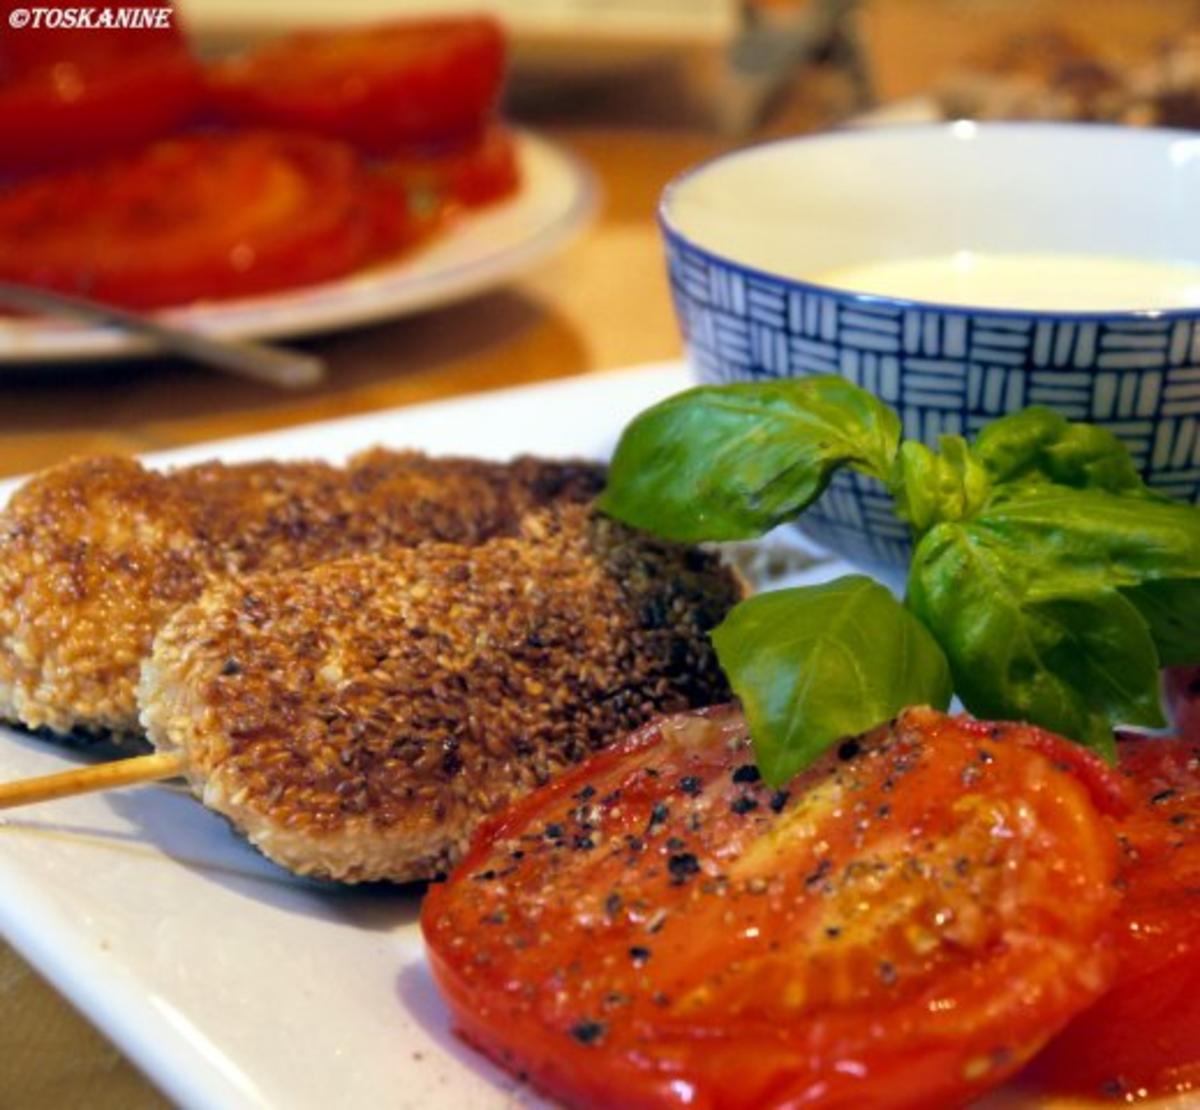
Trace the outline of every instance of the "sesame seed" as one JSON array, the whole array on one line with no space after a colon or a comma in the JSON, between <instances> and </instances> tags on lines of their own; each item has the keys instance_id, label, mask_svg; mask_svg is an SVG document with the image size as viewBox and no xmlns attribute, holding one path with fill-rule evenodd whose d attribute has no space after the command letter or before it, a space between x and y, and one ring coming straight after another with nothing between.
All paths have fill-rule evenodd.
<instances>
[{"instance_id":1,"label":"sesame seed","mask_svg":"<svg viewBox=\"0 0 1200 1110\"><path fill-rule=\"evenodd\" d=\"M546 508L545 498L514 478L514 468L570 485L571 464L464 465L462 482L450 466L446 483L473 491L460 516L443 502L441 470L419 457L406 463L411 477L401 483L393 466L382 466L371 512L343 509L333 481L327 539L343 529L391 528L390 512L415 514L406 533L418 547L394 548L380 538L379 551L279 574L269 560L253 579L220 581L161 631L155 644L161 719L170 720L178 697L198 705L210 735L195 770L206 776L217 762L258 830L287 828L287 853L316 852L319 868L355 822L414 847L386 856L353 844L344 851L367 851L371 859L336 862L355 879L426 877L456 864L477 823L502 802L556 776L600 746L657 716L729 696L705 633L734 602L735 586L707 555L699 572L685 569L683 551L634 534L580 503ZM601 787L576 783L579 825L561 808L541 831L546 842L585 849ZM649 637L638 620L642 604L652 595L670 596L669 625ZM312 525L295 515L287 484L273 479L262 484L297 530L302 546ZM594 494L599 472L583 466L584 484ZM690 660L686 672L670 669L679 650ZM531 635L541 644L535 660L526 644ZM338 675L336 687L313 675ZM221 676L231 659L242 669ZM530 695L532 671L541 693Z\"/></svg>"}]
</instances>

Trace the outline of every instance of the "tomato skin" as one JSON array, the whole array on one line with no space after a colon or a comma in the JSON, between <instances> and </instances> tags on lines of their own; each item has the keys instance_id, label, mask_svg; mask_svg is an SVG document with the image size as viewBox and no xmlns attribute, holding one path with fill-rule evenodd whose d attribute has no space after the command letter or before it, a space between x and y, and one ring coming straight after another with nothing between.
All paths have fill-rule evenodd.
<instances>
[{"instance_id":1,"label":"tomato skin","mask_svg":"<svg viewBox=\"0 0 1200 1110\"><path fill-rule=\"evenodd\" d=\"M373 168L365 170L362 194L362 200L373 231L365 260L366 264L389 261L430 239L446 226L451 211L443 204L437 203L421 206L414 205L407 191Z\"/></svg>"},{"instance_id":2,"label":"tomato skin","mask_svg":"<svg viewBox=\"0 0 1200 1110\"><path fill-rule=\"evenodd\" d=\"M200 67L188 54L180 29L174 24L164 29L19 30L5 32L0 73L0 174L15 176L61 168L129 150L171 132L196 113L203 89ZM6 29L8 13L19 4L3 0L0 11ZM159 6L146 0L128 6Z\"/></svg>"},{"instance_id":3,"label":"tomato skin","mask_svg":"<svg viewBox=\"0 0 1200 1110\"><path fill-rule=\"evenodd\" d=\"M93 71L118 68L133 56L167 49L186 52L186 41L178 14L169 0L121 0L120 7L127 9L171 9L165 26L131 27L88 27L50 26L44 15L40 25L28 24L19 28L13 27L9 19L15 10L29 8L27 0L0 0L0 25L6 30L0 37L0 78L7 79L39 70L64 62L70 62ZM103 9L114 8L119 5L100 4L88 7L96 19ZM63 0L52 0L39 6L50 8L72 7Z\"/></svg>"},{"instance_id":4,"label":"tomato skin","mask_svg":"<svg viewBox=\"0 0 1200 1110\"><path fill-rule=\"evenodd\" d=\"M375 248L379 229L377 201L368 193L362 169L351 149L312 137L249 132L237 135L198 135L162 141L131 157L25 182L0 195L0 277L139 308L181 304L199 299L244 296L333 278L359 267ZM387 232L395 240L403 229L398 226Z\"/></svg>"},{"instance_id":5,"label":"tomato skin","mask_svg":"<svg viewBox=\"0 0 1200 1110\"><path fill-rule=\"evenodd\" d=\"M40 73L0 87L0 173L15 176L61 168L129 150L171 132L191 116L200 99L201 82L195 65L187 56L165 53L135 59L119 72L94 75L66 66L56 67L54 74ZM63 88L75 90L71 96L64 95ZM64 69L72 74L64 78Z\"/></svg>"},{"instance_id":6,"label":"tomato skin","mask_svg":"<svg viewBox=\"0 0 1200 1110\"><path fill-rule=\"evenodd\" d=\"M384 259L429 238L452 221L462 209L482 206L503 198L517 188L520 180L515 141L509 132L496 126L482 139L465 148L431 154L427 152L371 162L368 173L378 213L375 258Z\"/></svg>"},{"instance_id":7,"label":"tomato skin","mask_svg":"<svg viewBox=\"0 0 1200 1110\"><path fill-rule=\"evenodd\" d=\"M483 206L513 193L520 185L520 171L515 138L507 129L497 125L488 129L482 137L464 146L435 151L413 151L394 155L379 163L379 171L413 193L468 207Z\"/></svg>"},{"instance_id":8,"label":"tomato skin","mask_svg":"<svg viewBox=\"0 0 1200 1110\"><path fill-rule=\"evenodd\" d=\"M236 124L300 130L346 141L367 153L385 155L413 146L466 140L480 134L497 101L504 74L505 41L500 25L486 16L403 21L353 30L300 33L208 68L208 100L221 118Z\"/></svg>"},{"instance_id":9,"label":"tomato skin","mask_svg":"<svg viewBox=\"0 0 1200 1110\"><path fill-rule=\"evenodd\" d=\"M1069 1025L1034 1063L1030 1071L1032 1081L1052 1090L1125 1099L1132 1095L1165 1095L1200 1090L1200 741L1126 737L1119 742L1120 766L1139 791L1138 805L1116 827L1123 850L1122 880L1126 891L1119 917L1119 973L1110 991Z\"/></svg>"},{"instance_id":10,"label":"tomato skin","mask_svg":"<svg viewBox=\"0 0 1200 1110\"><path fill-rule=\"evenodd\" d=\"M728 709L661 721L597 756L484 825L454 876L428 894L421 920L434 973L464 1039L568 1105L588 1107L933 1107L958 1105L1008 1076L1107 985L1114 961L1107 929L1116 901L1116 841L1097 807L1119 794L1099 766L1089 766L1099 791L1059 767L1072 748L1021 726L974 726L925 710L909 710L890 728L847 742L777 794L754 780L743 720Z\"/></svg>"}]
</instances>

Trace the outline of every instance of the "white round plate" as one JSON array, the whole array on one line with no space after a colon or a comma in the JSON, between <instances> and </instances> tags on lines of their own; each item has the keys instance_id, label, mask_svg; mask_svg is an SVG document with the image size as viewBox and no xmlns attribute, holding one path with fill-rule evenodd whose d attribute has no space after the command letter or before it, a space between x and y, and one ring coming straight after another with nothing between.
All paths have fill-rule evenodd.
<instances>
[{"instance_id":1,"label":"white round plate","mask_svg":"<svg viewBox=\"0 0 1200 1110\"><path fill-rule=\"evenodd\" d=\"M586 225L595 208L596 187L590 172L570 154L540 138L523 131L517 137L523 185L513 197L468 214L421 249L388 264L370 268L334 281L251 298L199 303L157 314L166 321L219 337L250 339L296 337L373 323L456 301L504 282L560 248ZM94 360L150 353L149 343L113 327L84 325L43 318L0 318L0 363L31 363Z\"/></svg>"}]
</instances>

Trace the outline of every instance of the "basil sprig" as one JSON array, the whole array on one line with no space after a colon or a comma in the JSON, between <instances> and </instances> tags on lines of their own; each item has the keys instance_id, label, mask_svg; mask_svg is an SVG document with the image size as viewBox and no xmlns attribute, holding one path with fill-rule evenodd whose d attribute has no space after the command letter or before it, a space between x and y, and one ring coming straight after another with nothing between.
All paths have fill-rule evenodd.
<instances>
[{"instance_id":1,"label":"basil sprig","mask_svg":"<svg viewBox=\"0 0 1200 1110\"><path fill-rule=\"evenodd\" d=\"M900 423L894 412L876 398L838 377L813 378L695 389L673 397L641 414L625 433L611 464L609 482L599 506L611 515L656 534L685 542L750 539L798 515L821 495L836 469L849 464L869 475L882 478L889 472L900 440Z\"/></svg>"},{"instance_id":2,"label":"basil sprig","mask_svg":"<svg viewBox=\"0 0 1200 1110\"><path fill-rule=\"evenodd\" d=\"M774 784L785 782L840 738L867 730L908 704L948 705L952 695L951 675L944 654L925 626L903 607L885 587L867 577L853 574L813 587L764 593L738 604L713 634L713 641L732 688L742 704L756 742L756 756L763 778Z\"/></svg>"},{"instance_id":3,"label":"basil sprig","mask_svg":"<svg viewBox=\"0 0 1200 1110\"><path fill-rule=\"evenodd\" d=\"M861 731L914 703L946 707L953 691L977 715L1031 721L1112 756L1114 725L1162 726L1159 666L1200 662L1200 510L1158 496L1144 485L1126 449L1113 434L1036 407L995 420L970 444L960 436L942 436L938 451L901 438L896 414L869 394L838 377L694 388L649 409L630 424L619 442L601 507L614 516L666 538L690 542L749 538L796 517L823 492L836 470L847 466L884 482L913 533L915 548L903 607L881 587L860 575L749 599L736 606L712 636L718 657L749 717L760 771L777 784L809 764L837 738Z\"/></svg>"}]
</instances>

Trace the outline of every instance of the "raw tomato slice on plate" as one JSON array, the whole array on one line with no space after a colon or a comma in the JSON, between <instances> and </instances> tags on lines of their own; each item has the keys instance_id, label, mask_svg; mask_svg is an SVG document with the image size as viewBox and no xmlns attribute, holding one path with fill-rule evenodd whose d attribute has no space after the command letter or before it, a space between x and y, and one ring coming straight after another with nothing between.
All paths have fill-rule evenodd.
<instances>
[{"instance_id":1,"label":"raw tomato slice on plate","mask_svg":"<svg viewBox=\"0 0 1200 1110\"><path fill-rule=\"evenodd\" d=\"M1116 903L1117 842L1102 813L1119 811L1123 794L1112 773L1068 744L1022 725L989 726L920 709L837 749L779 791L760 782L741 715L723 709L652 724L487 823L449 882L431 889L421 917L434 972L464 1038L571 1107L933 1107L957 1105L1007 1077L1107 986L1115 959L1107 936Z\"/></svg>"},{"instance_id":2,"label":"raw tomato slice on plate","mask_svg":"<svg viewBox=\"0 0 1200 1110\"><path fill-rule=\"evenodd\" d=\"M1097 1004L1073 1021L1034 1063L1030 1076L1052 1089L1122 1099L1200 1090L1200 740L1124 739L1119 744L1120 767L1133 779L1139 797L1133 812L1116 826L1123 852L1122 880L1126 893L1119 917L1119 972L1112 987Z\"/></svg>"},{"instance_id":3,"label":"raw tomato slice on plate","mask_svg":"<svg viewBox=\"0 0 1200 1110\"><path fill-rule=\"evenodd\" d=\"M476 207L498 200L516 191L521 181L516 142L512 132L495 124L480 138L467 145L435 151L415 151L391 157L379 163L378 170L419 198L426 197L434 201Z\"/></svg>"},{"instance_id":4,"label":"raw tomato slice on plate","mask_svg":"<svg viewBox=\"0 0 1200 1110\"><path fill-rule=\"evenodd\" d=\"M9 13L22 5L0 0L0 19L5 30L0 37L0 174L18 175L61 167L129 150L170 132L193 115L199 104L203 88L200 68L188 53L174 15L166 28L117 29L9 28ZM129 8L162 5L134 2Z\"/></svg>"},{"instance_id":5,"label":"raw tomato slice on plate","mask_svg":"<svg viewBox=\"0 0 1200 1110\"><path fill-rule=\"evenodd\" d=\"M383 200L349 147L315 137L248 132L235 135L204 135L165 140L127 158L25 182L0 193L0 277L118 304L143 308L250 295L335 278L356 268L379 249L381 237L394 247L407 236L401 197L384 213Z\"/></svg>"},{"instance_id":6,"label":"raw tomato slice on plate","mask_svg":"<svg viewBox=\"0 0 1200 1110\"><path fill-rule=\"evenodd\" d=\"M521 185L518 152L514 134L497 125L468 146L433 152L412 153L392 158L371 160L368 172L373 192L379 203L379 256L385 256L429 238L448 223L462 209L484 206L511 194Z\"/></svg>"},{"instance_id":7,"label":"raw tomato slice on plate","mask_svg":"<svg viewBox=\"0 0 1200 1110\"><path fill-rule=\"evenodd\" d=\"M6 77L26 73L64 62L71 62L94 70L118 67L135 56L168 48L186 52L187 46L178 14L169 0L123 0L118 4L84 4L77 6L60 2L41 6L35 22L27 0L0 0L0 72ZM115 26L121 19L132 19L137 25ZM138 11L149 13L150 18L140 19ZM23 14L24 20L12 18L15 11ZM165 8L169 13L164 17L159 15ZM79 25L81 20L87 20L89 25Z\"/></svg>"},{"instance_id":8,"label":"raw tomato slice on plate","mask_svg":"<svg viewBox=\"0 0 1200 1110\"><path fill-rule=\"evenodd\" d=\"M504 73L505 42L499 24L485 16L405 21L350 30L301 33L263 46L251 52L213 65L207 73L210 102L221 117L236 124L294 129L344 140L367 152L383 155L416 145L469 140L482 132L499 96Z\"/></svg>"}]
</instances>

